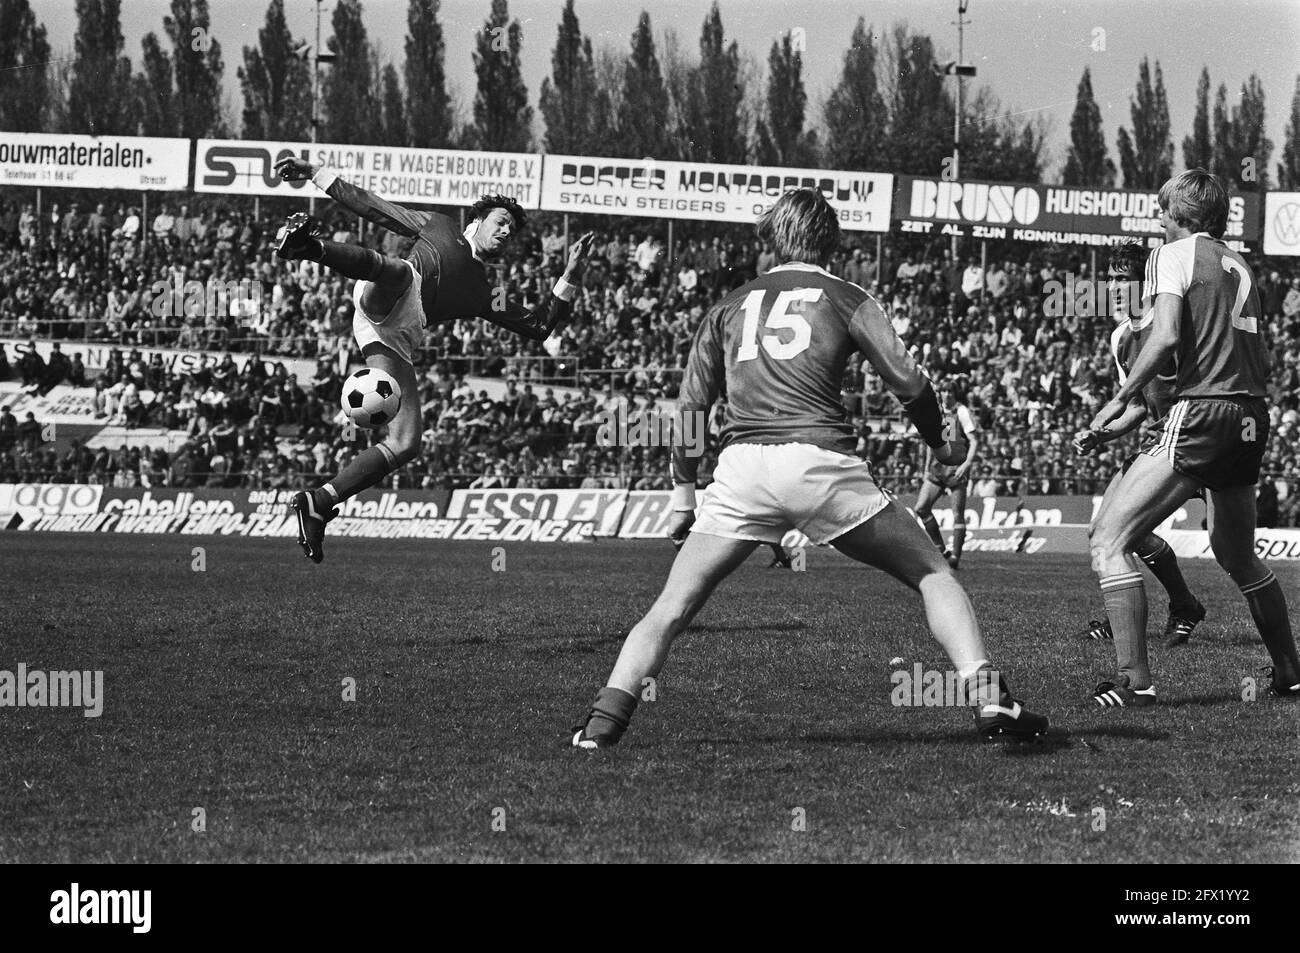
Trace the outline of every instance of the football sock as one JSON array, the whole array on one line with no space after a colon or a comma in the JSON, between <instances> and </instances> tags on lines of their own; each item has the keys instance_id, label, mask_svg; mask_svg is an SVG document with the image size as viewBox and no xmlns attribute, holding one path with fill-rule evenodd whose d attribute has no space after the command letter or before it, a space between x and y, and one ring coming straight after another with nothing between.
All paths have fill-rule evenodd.
<instances>
[{"instance_id":1,"label":"football sock","mask_svg":"<svg viewBox=\"0 0 1300 953\"><path fill-rule=\"evenodd\" d=\"M1187 586L1172 548L1168 543L1159 537L1152 535L1140 543L1135 549L1135 553L1148 567L1166 590L1169 596L1171 609L1179 608L1194 609L1198 602Z\"/></svg>"},{"instance_id":2,"label":"football sock","mask_svg":"<svg viewBox=\"0 0 1300 953\"><path fill-rule=\"evenodd\" d=\"M386 258L378 252L362 246L325 240L318 240L321 247L321 255L316 260L326 267L346 277L360 280L377 281L383 272Z\"/></svg>"},{"instance_id":3,"label":"football sock","mask_svg":"<svg viewBox=\"0 0 1300 953\"><path fill-rule=\"evenodd\" d=\"M332 483L326 483L321 488L325 493L329 495L334 503L339 502L340 498L337 490Z\"/></svg>"},{"instance_id":4,"label":"football sock","mask_svg":"<svg viewBox=\"0 0 1300 953\"><path fill-rule=\"evenodd\" d=\"M630 719L639 701L637 696L617 688L606 686L599 690L592 704L591 711L585 726L584 737L598 742L604 745L613 745L619 740L630 723Z\"/></svg>"},{"instance_id":5,"label":"football sock","mask_svg":"<svg viewBox=\"0 0 1300 953\"><path fill-rule=\"evenodd\" d=\"M940 550L945 550L943 538L937 521L932 513L928 513L922 520L925 530L932 541Z\"/></svg>"},{"instance_id":6,"label":"football sock","mask_svg":"<svg viewBox=\"0 0 1300 953\"><path fill-rule=\"evenodd\" d=\"M951 551L955 557L960 558L962 552L967 531L967 527L965 522L954 523L953 530L953 535Z\"/></svg>"},{"instance_id":7,"label":"football sock","mask_svg":"<svg viewBox=\"0 0 1300 953\"><path fill-rule=\"evenodd\" d=\"M1146 640L1146 629L1148 608L1143 578L1140 572L1134 571L1101 578L1100 583L1107 615L1114 635L1118 671L1121 676L1127 676L1129 688L1143 690L1151 686L1151 677Z\"/></svg>"},{"instance_id":8,"label":"football sock","mask_svg":"<svg viewBox=\"0 0 1300 953\"><path fill-rule=\"evenodd\" d=\"M1270 569L1263 578L1252 583L1240 586L1241 591L1246 598L1251 614L1274 664L1277 682L1287 684L1293 684L1300 680L1300 661L1290 625L1286 600L1280 582Z\"/></svg>"},{"instance_id":9,"label":"football sock","mask_svg":"<svg viewBox=\"0 0 1300 953\"><path fill-rule=\"evenodd\" d=\"M380 444L361 451L332 481L325 485L328 493L331 489L337 503L377 483L396 468L395 458L387 446Z\"/></svg>"}]
</instances>

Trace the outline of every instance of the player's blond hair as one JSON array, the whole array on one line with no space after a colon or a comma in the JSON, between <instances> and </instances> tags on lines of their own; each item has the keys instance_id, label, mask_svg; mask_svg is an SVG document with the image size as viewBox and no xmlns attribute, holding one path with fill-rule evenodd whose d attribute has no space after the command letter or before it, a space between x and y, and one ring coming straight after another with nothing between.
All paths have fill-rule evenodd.
<instances>
[{"instance_id":1,"label":"player's blond hair","mask_svg":"<svg viewBox=\"0 0 1300 953\"><path fill-rule=\"evenodd\" d=\"M817 264L825 263L839 246L840 234L838 215L818 189L800 188L786 192L757 222L757 234L760 239L771 243L780 262L798 261Z\"/></svg>"},{"instance_id":2,"label":"player's blond hair","mask_svg":"<svg viewBox=\"0 0 1300 953\"><path fill-rule=\"evenodd\" d=\"M1219 177L1201 168L1194 168L1172 177L1161 186L1158 195L1159 206L1167 212L1176 224L1193 232L1205 231L1215 238L1221 238L1226 228L1229 209L1228 193Z\"/></svg>"}]
</instances>

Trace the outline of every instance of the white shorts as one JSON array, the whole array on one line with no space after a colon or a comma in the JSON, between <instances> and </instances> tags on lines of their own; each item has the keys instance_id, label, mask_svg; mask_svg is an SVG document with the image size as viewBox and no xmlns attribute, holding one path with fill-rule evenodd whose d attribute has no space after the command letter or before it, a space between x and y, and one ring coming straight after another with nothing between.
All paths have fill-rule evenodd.
<instances>
[{"instance_id":1,"label":"white shorts","mask_svg":"<svg viewBox=\"0 0 1300 953\"><path fill-rule=\"evenodd\" d=\"M800 530L816 545L826 544L880 513L891 502L860 458L801 443L772 445L739 443L722 450L712 483L704 490L691 531L729 538L778 544L790 529Z\"/></svg>"},{"instance_id":2,"label":"white shorts","mask_svg":"<svg viewBox=\"0 0 1300 953\"><path fill-rule=\"evenodd\" d=\"M353 290L355 309L353 324L354 336L361 350L371 343L379 342L389 348L408 363L414 364L414 355L423 344L425 321L421 297L422 277L410 262L406 261L414 277L407 290L397 301L388 315L378 321L367 315L361 304L363 294L371 283L364 280L357 281Z\"/></svg>"}]
</instances>

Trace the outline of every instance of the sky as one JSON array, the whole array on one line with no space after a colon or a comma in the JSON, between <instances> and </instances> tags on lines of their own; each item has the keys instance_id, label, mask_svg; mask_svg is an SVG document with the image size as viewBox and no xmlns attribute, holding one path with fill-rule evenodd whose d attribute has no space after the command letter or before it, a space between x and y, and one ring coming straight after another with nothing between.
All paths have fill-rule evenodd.
<instances>
[{"instance_id":1,"label":"sky","mask_svg":"<svg viewBox=\"0 0 1300 953\"><path fill-rule=\"evenodd\" d=\"M1110 156L1119 166L1114 136L1119 125L1130 125L1129 106L1142 56L1160 61L1169 102L1176 166L1181 168L1181 143L1194 118L1196 82L1203 64L1209 68L1213 88L1226 81L1231 104L1239 100L1241 86L1252 72L1259 74L1266 94L1267 135L1274 143L1270 175L1278 159L1300 68L1300 0L969 0L963 58L977 67L978 77L967 81L967 103L974 86L988 84L1007 109L1048 120L1048 179L1063 166L1077 85L1085 65L1092 68L1094 92L1102 112ZM773 41L797 26L806 34L805 74L810 121L819 123L822 103L838 80L853 27L860 14L878 33L901 21L935 39L940 61L957 58L956 0L718 0L727 40L735 39L765 80L767 55ZM701 26L712 0L577 0L575 7L582 28L599 51L603 46L624 57L641 9L649 9L661 58L663 32L674 31L683 51L696 56ZM446 42L448 83L466 116L476 87L470 53L490 7L490 0L442 0L441 17ZM240 97L234 71L265 20L266 0L210 0L213 33L222 44L226 66L226 106L238 117ZM523 73L535 109L541 82L547 75L563 0L510 0L509 10L523 25ZM385 59L400 61L404 46L407 0L363 0L363 20ZM123 27L128 55L138 67L141 38L151 29L161 34L168 0L123 0ZM72 0L30 0L35 13L47 27L53 54L70 56L76 21ZM299 37L314 40L317 4L312 0L285 0L289 27ZM333 0L323 0L322 37L327 39Z\"/></svg>"}]
</instances>

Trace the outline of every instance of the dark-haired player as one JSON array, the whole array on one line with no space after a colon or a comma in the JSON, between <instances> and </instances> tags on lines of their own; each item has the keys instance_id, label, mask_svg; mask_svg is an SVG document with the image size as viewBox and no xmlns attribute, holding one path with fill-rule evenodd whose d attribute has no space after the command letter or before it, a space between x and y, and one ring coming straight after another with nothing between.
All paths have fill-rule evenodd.
<instances>
[{"instance_id":1,"label":"dark-haired player","mask_svg":"<svg viewBox=\"0 0 1300 953\"><path fill-rule=\"evenodd\" d=\"M1177 359L1172 406L1158 435L1134 459L1093 528L1090 548L1114 635L1118 670L1115 678L1098 684L1092 696L1102 707L1147 706L1156 702L1146 644L1147 603L1143 578L1130 552L1143 538L1203 486L1207 492L1207 523L1213 556L1241 590L1273 663L1270 691L1277 695L1300 696L1300 664L1280 583L1255 552L1256 486L1270 428L1266 397L1270 363L1259 325L1263 317L1253 274L1241 256L1222 243L1229 209L1228 193L1219 178L1199 168L1168 179L1157 194L1167 242L1152 253L1147 272L1154 304L1151 328L1123 385L1091 422L1093 431L1111 427L1171 359Z\"/></svg>"},{"instance_id":2,"label":"dark-haired player","mask_svg":"<svg viewBox=\"0 0 1300 953\"><path fill-rule=\"evenodd\" d=\"M1130 241L1117 245L1111 252L1108 267L1108 292L1116 325L1109 341L1121 386L1126 380L1151 329L1154 316L1150 300L1142 294L1142 277L1149 254L1140 242ZM1138 542L1132 552L1148 567L1169 594L1169 611L1164 633L1167 646L1185 644L1194 629L1205 618L1205 609L1188 587L1171 546L1153 531ZM1153 441L1159 437L1173 400L1177 371L1171 362L1144 387L1138 397L1130 402L1122 415L1104 431L1083 430L1074 436L1074 450L1086 455L1144 424ZM1092 524L1093 528L1114 498L1122 476L1132 464L1134 457L1128 458L1109 482ZM1114 634L1109 620L1093 621L1086 635L1093 639L1112 639Z\"/></svg>"},{"instance_id":3,"label":"dark-haired player","mask_svg":"<svg viewBox=\"0 0 1300 953\"><path fill-rule=\"evenodd\" d=\"M513 199L498 195L481 197L472 207L468 226L463 229L447 215L397 206L297 157L287 157L276 164L276 173L289 182L310 179L340 205L382 227L415 241L406 259L391 257L364 247L314 238L318 223L302 212L291 215L276 236L276 251L280 258L312 260L356 282L353 331L367 364L385 370L396 379L405 397L382 442L363 451L335 477L317 489L296 493L290 504L299 524L299 543L305 556L319 563L323 558L323 532L338 503L375 484L418 455L423 427L413 354L421 346L425 327L464 318L484 319L533 340L544 341L567 316L594 236L585 233L571 248L564 275L532 311L508 299L490 283L485 264L499 257L526 219L523 210Z\"/></svg>"},{"instance_id":4,"label":"dark-haired player","mask_svg":"<svg viewBox=\"0 0 1300 953\"><path fill-rule=\"evenodd\" d=\"M932 450L927 453L928 462L914 512L921 521L928 536L953 569L958 569L967 532L965 517L970 474L978 448L978 429L966 403L964 391L952 385L945 388L952 401L953 416L968 446L965 460L956 466L942 464ZM951 493L953 510L953 532L951 549L945 546L941 530L932 511L934 505L944 493Z\"/></svg>"},{"instance_id":5,"label":"dark-haired player","mask_svg":"<svg viewBox=\"0 0 1300 953\"><path fill-rule=\"evenodd\" d=\"M684 414L705 415L724 391L728 400L717 467L696 511L695 481L699 461L682 446L673 447L673 537L684 540L659 598L627 637L608 681L574 732L573 746L599 749L616 744L630 721L645 677L658 675L674 638L684 631L718 584L760 545L777 543L794 528L815 544L829 543L851 558L882 569L920 594L932 633L947 653L973 700L977 727L986 735L1035 736L1047 730L1047 719L1023 708L993 671L971 604L960 583L910 515L879 488L865 462L852 454L857 442L840 397L849 355L861 351L896 396L925 440L944 464L961 463L965 444L945 441L945 425L932 385L917 366L878 303L861 288L832 276L824 267L841 240L837 214L817 189L786 192L758 222L758 236L773 246L782 264L725 296L702 320L690 353L677 409Z\"/></svg>"}]
</instances>

